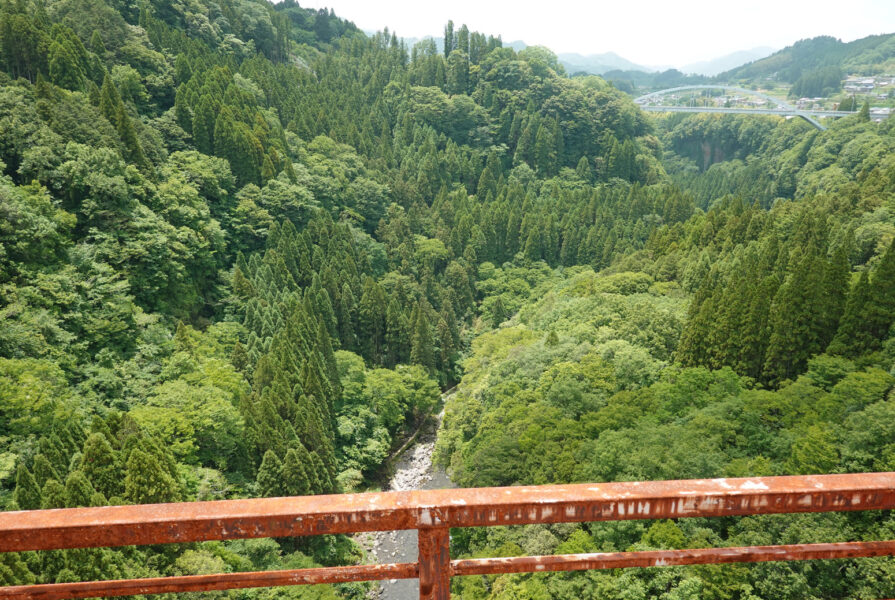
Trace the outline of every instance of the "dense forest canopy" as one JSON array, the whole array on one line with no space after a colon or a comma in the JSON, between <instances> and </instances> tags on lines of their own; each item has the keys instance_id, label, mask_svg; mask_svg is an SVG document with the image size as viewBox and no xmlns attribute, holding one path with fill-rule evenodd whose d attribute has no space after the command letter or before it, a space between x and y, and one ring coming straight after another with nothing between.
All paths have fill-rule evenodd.
<instances>
[{"instance_id":1,"label":"dense forest canopy","mask_svg":"<svg viewBox=\"0 0 895 600\"><path fill-rule=\"evenodd\" d=\"M252 0L133 3L127 0L0 1L0 508L10 510L359 491L380 485L390 454L438 407L440 391L459 384L447 407L436 456L460 486L887 470L895 468L895 415L889 399L895 360L895 131L859 113L820 133L801 121L749 116L677 115L654 120L599 76L567 77L554 54L542 47L505 48L499 38L448 23L441 47L428 39L408 48L388 29L369 37L330 11ZM895 594L890 559L459 579L453 583L459 598L874 598ZM455 554L480 556L887 538L895 525L886 513L472 530L454 534ZM362 561L363 549L349 537L326 537L0 555L0 585L335 565ZM232 598L362 598L368 587L349 585L219 593ZM818 68L848 66L836 46Z\"/></svg>"}]
</instances>

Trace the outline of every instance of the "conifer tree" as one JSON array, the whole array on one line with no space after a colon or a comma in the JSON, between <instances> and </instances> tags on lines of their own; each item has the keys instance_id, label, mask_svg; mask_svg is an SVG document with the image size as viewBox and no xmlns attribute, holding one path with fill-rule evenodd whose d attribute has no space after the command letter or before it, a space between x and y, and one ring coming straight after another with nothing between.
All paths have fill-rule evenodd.
<instances>
[{"instance_id":1,"label":"conifer tree","mask_svg":"<svg viewBox=\"0 0 895 600\"><path fill-rule=\"evenodd\" d=\"M33 467L33 474L37 485L42 489L48 480L53 479L59 480L61 478L59 474L46 457L42 453L38 453L34 458Z\"/></svg>"},{"instance_id":2,"label":"conifer tree","mask_svg":"<svg viewBox=\"0 0 895 600\"><path fill-rule=\"evenodd\" d=\"M324 462L316 451L309 453L309 463L314 467L307 470L310 478L312 493L329 493L334 491L334 487L331 475Z\"/></svg>"},{"instance_id":3,"label":"conifer tree","mask_svg":"<svg viewBox=\"0 0 895 600\"><path fill-rule=\"evenodd\" d=\"M476 193L481 200L485 200L489 193L493 196L496 192L496 182L490 169L486 166L482 171L477 184Z\"/></svg>"},{"instance_id":4,"label":"conifer tree","mask_svg":"<svg viewBox=\"0 0 895 600\"><path fill-rule=\"evenodd\" d=\"M870 118L869 101L865 100L858 114L858 119L862 121L869 122Z\"/></svg>"},{"instance_id":5,"label":"conifer tree","mask_svg":"<svg viewBox=\"0 0 895 600\"><path fill-rule=\"evenodd\" d=\"M358 313L358 322L359 344L363 355L375 364L382 364L382 348L384 340L385 323L387 315L387 307L383 290L374 280L368 278L364 286L364 291L360 301Z\"/></svg>"},{"instance_id":6,"label":"conifer tree","mask_svg":"<svg viewBox=\"0 0 895 600\"><path fill-rule=\"evenodd\" d=\"M186 98L187 95L185 86L179 86L175 94L174 111L175 118L179 126L188 134L192 134L193 128L193 114Z\"/></svg>"},{"instance_id":7,"label":"conifer tree","mask_svg":"<svg viewBox=\"0 0 895 600\"><path fill-rule=\"evenodd\" d=\"M535 137L534 150L535 167L546 176L550 176L556 173L558 163L558 158L556 154L556 141L553 134L553 119L546 119L542 121Z\"/></svg>"},{"instance_id":8,"label":"conifer tree","mask_svg":"<svg viewBox=\"0 0 895 600\"><path fill-rule=\"evenodd\" d=\"M740 321L740 329L737 333L739 344L737 353L731 357L731 362L724 363L733 367L737 373L756 379L760 377L769 340L770 334L768 327L771 304L780 284L778 278L774 275L768 275L761 280L754 291L746 299L745 313Z\"/></svg>"},{"instance_id":9,"label":"conifer tree","mask_svg":"<svg viewBox=\"0 0 895 600\"><path fill-rule=\"evenodd\" d=\"M108 423L102 418L97 415L92 418L90 429L90 433L98 433L104 436L111 445L117 445L118 441L112 433Z\"/></svg>"},{"instance_id":10,"label":"conifer tree","mask_svg":"<svg viewBox=\"0 0 895 600\"><path fill-rule=\"evenodd\" d=\"M867 306L872 300L872 291L868 271L863 271L848 296L843 316L835 336L827 348L827 353L854 357L863 354L873 346L875 341L869 329L866 319Z\"/></svg>"},{"instance_id":11,"label":"conifer tree","mask_svg":"<svg viewBox=\"0 0 895 600\"><path fill-rule=\"evenodd\" d=\"M839 244L828 261L821 284L823 290L821 300L823 305L820 310L822 323L820 328L821 344L824 348L828 346L835 335L844 312L849 289L850 267L848 259L848 247L844 244Z\"/></svg>"},{"instance_id":12,"label":"conifer tree","mask_svg":"<svg viewBox=\"0 0 895 600\"><path fill-rule=\"evenodd\" d=\"M805 248L793 271L786 279L779 289L772 304L769 323L770 335L763 371L763 380L775 386L784 380L793 378L803 370L809 358L823 350L822 338L824 291L817 283L823 281L825 261L816 254L816 247Z\"/></svg>"},{"instance_id":13,"label":"conifer tree","mask_svg":"<svg viewBox=\"0 0 895 600\"><path fill-rule=\"evenodd\" d=\"M281 477L283 489L286 495L293 496L309 495L312 491L309 478L307 473L307 469L310 465L307 457L307 452L299 441L299 445L303 451L301 454L294 448L290 448L287 452L282 464Z\"/></svg>"},{"instance_id":14,"label":"conifer tree","mask_svg":"<svg viewBox=\"0 0 895 600\"><path fill-rule=\"evenodd\" d=\"M90 39L90 50L100 58L104 60L106 58L107 50L99 31L94 29Z\"/></svg>"},{"instance_id":15,"label":"conifer tree","mask_svg":"<svg viewBox=\"0 0 895 600\"><path fill-rule=\"evenodd\" d=\"M559 344L559 340L558 336L552 328L546 337L545 342L545 346L550 347L554 347Z\"/></svg>"},{"instance_id":16,"label":"conifer tree","mask_svg":"<svg viewBox=\"0 0 895 600\"><path fill-rule=\"evenodd\" d=\"M353 351L357 346L357 339L355 334L356 312L356 305L355 298L350 285L345 281L342 286L338 307L339 333L342 348Z\"/></svg>"},{"instance_id":17,"label":"conifer tree","mask_svg":"<svg viewBox=\"0 0 895 600\"><path fill-rule=\"evenodd\" d=\"M862 272L858 281L853 287L848 297L838 329L828 348L828 353L854 357L879 349L881 342L887 338L892 324L895 320L895 300L892 296L895 291L895 243L894 241L872 273Z\"/></svg>"},{"instance_id":18,"label":"conifer tree","mask_svg":"<svg viewBox=\"0 0 895 600\"><path fill-rule=\"evenodd\" d=\"M82 464L82 469L86 477L97 491L108 497L119 496L122 492L121 466L116 453L105 436L99 433L92 433L84 444Z\"/></svg>"},{"instance_id":19,"label":"conifer tree","mask_svg":"<svg viewBox=\"0 0 895 600\"><path fill-rule=\"evenodd\" d=\"M513 160L514 164L526 163L532 166L533 162L533 149L535 145L536 137L538 131L539 121L536 114L525 119L516 147Z\"/></svg>"},{"instance_id":20,"label":"conifer tree","mask_svg":"<svg viewBox=\"0 0 895 600\"><path fill-rule=\"evenodd\" d=\"M175 502L180 500L180 492L178 484L163 466L157 457L138 448L134 448L129 454L126 465L124 483L124 493L127 500L136 504Z\"/></svg>"},{"instance_id":21,"label":"conifer tree","mask_svg":"<svg viewBox=\"0 0 895 600\"><path fill-rule=\"evenodd\" d=\"M576 175L583 180L587 182L592 182L592 170L589 162L586 156L581 156L577 164L576 169Z\"/></svg>"},{"instance_id":22,"label":"conifer tree","mask_svg":"<svg viewBox=\"0 0 895 600\"><path fill-rule=\"evenodd\" d=\"M454 36L454 24L452 20L449 20L445 27L444 32L443 53L445 58L449 57L452 51L456 48Z\"/></svg>"},{"instance_id":23,"label":"conifer tree","mask_svg":"<svg viewBox=\"0 0 895 600\"><path fill-rule=\"evenodd\" d=\"M67 473L69 458L65 452L59 439L57 434L54 432L47 436L43 436L38 443L40 449L40 453L46 457L57 472L61 473Z\"/></svg>"},{"instance_id":24,"label":"conifer tree","mask_svg":"<svg viewBox=\"0 0 895 600\"><path fill-rule=\"evenodd\" d=\"M71 90L80 90L83 85L85 74L75 55L72 51L69 45L57 39L50 48L49 63L49 73L51 81L58 86Z\"/></svg>"},{"instance_id":25,"label":"conifer tree","mask_svg":"<svg viewBox=\"0 0 895 600\"><path fill-rule=\"evenodd\" d=\"M452 333L450 327L443 317L439 319L436 329L436 341L439 351L437 366L442 375L447 374L451 371L456 360L457 349L454 344Z\"/></svg>"},{"instance_id":26,"label":"conifer tree","mask_svg":"<svg viewBox=\"0 0 895 600\"><path fill-rule=\"evenodd\" d=\"M144 155L132 122L127 113L118 91L109 74L105 74L101 90L100 108L107 120L115 126L125 150L125 159L141 168L147 169L149 165Z\"/></svg>"},{"instance_id":27,"label":"conifer tree","mask_svg":"<svg viewBox=\"0 0 895 600\"><path fill-rule=\"evenodd\" d=\"M66 479L65 488L66 507L84 507L91 506L95 491L93 487L80 469L69 474Z\"/></svg>"},{"instance_id":28,"label":"conifer tree","mask_svg":"<svg viewBox=\"0 0 895 600\"><path fill-rule=\"evenodd\" d=\"M44 485L41 492L42 498L42 503L40 508L44 509L57 508L65 508L67 500L66 489L57 479L49 479Z\"/></svg>"},{"instance_id":29,"label":"conifer tree","mask_svg":"<svg viewBox=\"0 0 895 600\"><path fill-rule=\"evenodd\" d=\"M708 341L712 315L714 311L714 288L711 276L707 274L698 288L688 310L688 317L676 351L677 358L683 366L691 366L706 365L708 356Z\"/></svg>"},{"instance_id":30,"label":"conifer tree","mask_svg":"<svg viewBox=\"0 0 895 600\"><path fill-rule=\"evenodd\" d=\"M337 395L340 393L340 387L338 370L329 334L324 326L322 322L318 322L316 341L316 350L320 355L327 380L329 384Z\"/></svg>"},{"instance_id":31,"label":"conifer tree","mask_svg":"<svg viewBox=\"0 0 895 600\"><path fill-rule=\"evenodd\" d=\"M21 510L33 510L41 508L42 500L41 491L34 477L28 468L24 464L20 462L17 469L15 489L13 495L13 499Z\"/></svg>"},{"instance_id":32,"label":"conifer tree","mask_svg":"<svg viewBox=\"0 0 895 600\"><path fill-rule=\"evenodd\" d=\"M409 343L410 335L409 328L406 317L400 308L396 300L392 297L387 310L385 340L387 351L387 357L386 366L393 369L396 364L407 362L409 356L409 352L410 348Z\"/></svg>"},{"instance_id":33,"label":"conifer tree","mask_svg":"<svg viewBox=\"0 0 895 600\"><path fill-rule=\"evenodd\" d=\"M209 155L214 153L215 143L214 133L216 120L215 113L215 106L213 100L207 95L203 95L196 106L192 121L192 136L197 149L201 152Z\"/></svg>"},{"instance_id":34,"label":"conifer tree","mask_svg":"<svg viewBox=\"0 0 895 600\"><path fill-rule=\"evenodd\" d=\"M888 337L890 329L895 319L895 238L871 274L871 298L865 309L865 317L870 335L876 340L874 347L878 348L880 343Z\"/></svg>"},{"instance_id":35,"label":"conifer tree","mask_svg":"<svg viewBox=\"0 0 895 600\"><path fill-rule=\"evenodd\" d=\"M284 495L283 476L282 470L283 464L272 450L267 450L264 455L256 477L256 487L258 495L262 497L275 497Z\"/></svg>"},{"instance_id":36,"label":"conifer tree","mask_svg":"<svg viewBox=\"0 0 895 600\"><path fill-rule=\"evenodd\" d=\"M502 298L499 294L492 305L492 326L495 327L506 321L509 316L503 302Z\"/></svg>"},{"instance_id":37,"label":"conifer tree","mask_svg":"<svg viewBox=\"0 0 895 600\"><path fill-rule=\"evenodd\" d=\"M524 247L524 252L525 258L532 262L540 260L543 258L543 252L541 242L541 232L536 227L532 227L529 232Z\"/></svg>"},{"instance_id":38,"label":"conifer tree","mask_svg":"<svg viewBox=\"0 0 895 600\"><path fill-rule=\"evenodd\" d=\"M412 325L412 332L410 360L412 364L419 364L431 371L435 365L435 360L433 349L434 344L430 325L425 313L419 306L415 310L415 318Z\"/></svg>"},{"instance_id":39,"label":"conifer tree","mask_svg":"<svg viewBox=\"0 0 895 600\"><path fill-rule=\"evenodd\" d=\"M237 340L230 355L230 362L236 370L242 373L246 373L248 368L250 359L243 345Z\"/></svg>"}]
</instances>

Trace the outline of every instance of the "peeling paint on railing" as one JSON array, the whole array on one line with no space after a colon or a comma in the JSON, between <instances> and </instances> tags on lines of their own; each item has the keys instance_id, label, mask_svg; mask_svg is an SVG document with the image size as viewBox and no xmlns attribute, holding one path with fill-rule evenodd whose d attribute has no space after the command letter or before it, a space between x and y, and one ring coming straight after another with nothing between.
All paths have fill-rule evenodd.
<instances>
[{"instance_id":1,"label":"peeling paint on railing","mask_svg":"<svg viewBox=\"0 0 895 600\"><path fill-rule=\"evenodd\" d=\"M413 529L420 531L420 559L417 564L373 565L265 573L245 573L117 582L95 582L0 588L0 597L20 599L90 597L182 591L420 577L421 598L447 599L450 575L674 565L877 556L895 554L895 542L853 542L830 544L693 550L450 561L448 528L457 527L639 519L731 516L757 514L895 509L895 473L884 473L589 484L415 491L128 506L0 512L0 552L169 543L261 537L276 537Z\"/></svg>"}]
</instances>

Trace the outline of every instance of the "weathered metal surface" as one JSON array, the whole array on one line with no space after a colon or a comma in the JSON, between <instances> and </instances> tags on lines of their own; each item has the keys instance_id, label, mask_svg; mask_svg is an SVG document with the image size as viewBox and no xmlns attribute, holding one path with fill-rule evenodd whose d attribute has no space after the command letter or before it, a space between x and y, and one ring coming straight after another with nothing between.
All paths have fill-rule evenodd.
<instances>
[{"instance_id":1,"label":"weathered metal surface","mask_svg":"<svg viewBox=\"0 0 895 600\"><path fill-rule=\"evenodd\" d=\"M0 552L68 548L131 545L263 537L275 537L437 527L460 527L520 524L806 512L822 512L895 508L895 472L884 473L613 483L415 491L128 506L0 512Z\"/></svg>"},{"instance_id":2,"label":"weathered metal surface","mask_svg":"<svg viewBox=\"0 0 895 600\"><path fill-rule=\"evenodd\" d=\"M450 556L450 537L448 528L427 528L419 530L419 594L420 600L448 600L450 596L451 563Z\"/></svg>"},{"instance_id":3,"label":"weathered metal surface","mask_svg":"<svg viewBox=\"0 0 895 600\"><path fill-rule=\"evenodd\" d=\"M450 576L667 566L851 558L895 555L895 541L861 542L629 552L526 557L449 560L449 532L444 529L421 530L420 565L408 563L223 574L7 587L0 587L0 598L7 600L58 600L70 598L84 598L284 586L412 578L421 577L421 599L444 600L449 599L449 582Z\"/></svg>"},{"instance_id":4,"label":"weathered metal surface","mask_svg":"<svg viewBox=\"0 0 895 600\"><path fill-rule=\"evenodd\" d=\"M456 560L450 564L453 576L536 572L670 566L729 563L788 561L886 556L895 554L895 541L857 542L697 549L606 553Z\"/></svg>"},{"instance_id":5,"label":"weathered metal surface","mask_svg":"<svg viewBox=\"0 0 895 600\"><path fill-rule=\"evenodd\" d=\"M58 600L72 598L87 598L233 589L367 581L390 579L409 579L418 577L418 566L414 563L371 565L260 572L245 572L224 574L185 576L142 579L53 584L9 587L0 587L0 597L4 600Z\"/></svg>"}]
</instances>

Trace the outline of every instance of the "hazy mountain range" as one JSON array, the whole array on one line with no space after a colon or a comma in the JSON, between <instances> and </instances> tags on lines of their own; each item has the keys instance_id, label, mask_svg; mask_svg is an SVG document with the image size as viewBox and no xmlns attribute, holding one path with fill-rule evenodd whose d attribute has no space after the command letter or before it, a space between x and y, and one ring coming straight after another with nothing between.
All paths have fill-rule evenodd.
<instances>
[{"instance_id":1,"label":"hazy mountain range","mask_svg":"<svg viewBox=\"0 0 895 600\"><path fill-rule=\"evenodd\" d=\"M750 62L762 59L769 56L775 52L775 49L770 47L759 47L751 49L739 51L711 60L692 63L678 69L685 73L694 73L709 76L713 76Z\"/></svg>"},{"instance_id":2,"label":"hazy mountain range","mask_svg":"<svg viewBox=\"0 0 895 600\"><path fill-rule=\"evenodd\" d=\"M617 70L635 70L651 72L655 70L635 63L624 58L613 52L599 54L583 55L575 53L564 53L557 55L560 61L569 73L584 72L600 75L608 71Z\"/></svg>"},{"instance_id":3,"label":"hazy mountain range","mask_svg":"<svg viewBox=\"0 0 895 600\"><path fill-rule=\"evenodd\" d=\"M577 53L559 53L557 58L569 74L583 72L600 75L613 70L627 71L660 72L672 68L676 68L686 74L697 74L711 76L733 69L741 65L764 58L772 54L776 50L768 47L758 47L753 49L737 51L727 55L709 60L692 63L681 67L675 67L671 65L657 65L647 66L635 63L613 52L584 55ZM523 40L504 42L504 45L519 51L529 46ZM424 38L406 37L401 39L410 47ZM433 37L440 51L443 46L443 37ZM368 35L374 33L367 31Z\"/></svg>"},{"instance_id":4,"label":"hazy mountain range","mask_svg":"<svg viewBox=\"0 0 895 600\"><path fill-rule=\"evenodd\" d=\"M613 52L598 54L584 55L573 53L565 53L557 55L560 61L569 73L584 72L602 75L611 70L654 72L664 71L670 68L675 68L686 74L695 74L713 76L744 64L764 58L772 54L775 49L768 47L760 47L751 49L739 51L720 57L676 67L669 65L655 66L646 66L635 63L624 58Z\"/></svg>"}]
</instances>

